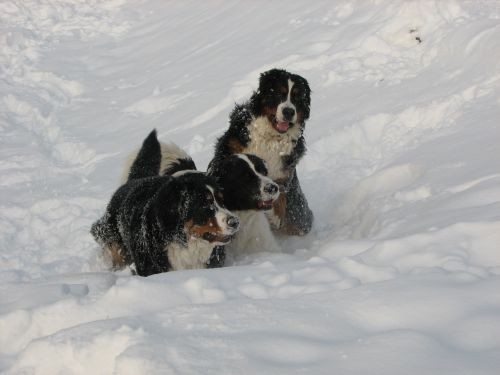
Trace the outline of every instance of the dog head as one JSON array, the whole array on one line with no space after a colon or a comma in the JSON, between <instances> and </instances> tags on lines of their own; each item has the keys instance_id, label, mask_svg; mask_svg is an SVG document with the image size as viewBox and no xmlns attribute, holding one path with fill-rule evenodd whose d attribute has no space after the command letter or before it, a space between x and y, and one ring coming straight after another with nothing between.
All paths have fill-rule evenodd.
<instances>
[{"instance_id":1,"label":"dog head","mask_svg":"<svg viewBox=\"0 0 500 375\"><path fill-rule=\"evenodd\" d=\"M219 159L215 159L211 162L208 170L208 174L214 177L222 190L226 207L231 210L270 210L273 206L273 202L279 197L279 187L267 175L267 168L264 161L260 158L251 154L235 154Z\"/></svg>"},{"instance_id":2,"label":"dog head","mask_svg":"<svg viewBox=\"0 0 500 375\"><path fill-rule=\"evenodd\" d=\"M168 202L177 212L177 216L180 220L181 229L184 230L182 238L185 242L190 238L196 238L204 240L215 245L221 245L229 243L239 228L239 219L226 208L223 202L222 194L215 181L204 173L190 170L175 173L173 176L174 181L169 190L170 195Z\"/></svg>"},{"instance_id":3,"label":"dog head","mask_svg":"<svg viewBox=\"0 0 500 375\"><path fill-rule=\"evenodd\" d=\"M300 76L280 69L273 69L261 74L260 78L258 90L252 98L253 110L256 116L266 116L274 130L281 134L287 133L289 129L291 129L297 126L303 128L306 120L309 118L310 110L310 96L311 92L307 80Z\"/></svg>"}]
</instances>

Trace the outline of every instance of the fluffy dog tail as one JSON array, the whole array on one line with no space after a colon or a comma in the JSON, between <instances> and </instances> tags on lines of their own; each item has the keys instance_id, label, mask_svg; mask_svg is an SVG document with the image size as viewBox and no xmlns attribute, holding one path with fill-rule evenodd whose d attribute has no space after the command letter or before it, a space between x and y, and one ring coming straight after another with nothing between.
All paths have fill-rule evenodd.
<instances>
[{"instance_id":1,"label":"fluffy dog tail","mask_svg":"<svg viewBox=\"0 0 500 375\"><path fill-rule=\"evenodd\" d=\"M160 143L157 138L156 130L153 130L145 139L140 150L130 156L128 162L123 178L124 182L129 180L154 176L158 176L160 172L162 153Z\"/></svg>"},{"instance_id":2,"label":"fluffy dog tail","mask_svg":"<svg viewBox=\"0 0 500 375\"><path fill-rule=\"evenodd\" d=\"M161 143L161 160L160 175L172 175L177 172L187 170L197 170L194 162L188 154L183 150L173 143Z\"/></svg>"},{"instance_id":3,"label":"fluffy dog tail","mask_svg":"<svg viewBox=\"0 0 500 375\"><path fill-rule=\"evenodd\" d=\"M122 184L132 179L163 175L171 175L177 172L185 170L196 170L196 166L190 156L183 150L173 143L163 143L158 140L156 130L153 130L146 138L143 142L142 147L138 150L129 155L121 180Z\"/></svg>"}]
</instances>

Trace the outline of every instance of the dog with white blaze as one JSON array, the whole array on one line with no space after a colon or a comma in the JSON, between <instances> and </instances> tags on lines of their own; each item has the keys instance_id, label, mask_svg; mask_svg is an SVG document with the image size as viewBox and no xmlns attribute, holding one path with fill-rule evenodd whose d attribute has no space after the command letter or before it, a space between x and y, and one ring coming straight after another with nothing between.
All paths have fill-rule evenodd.
<instances>
[{"instance_id":1,"label":"dog with white blaze","mask_svg":"<svg viewBox=\"0 0 500 375\"><path fill-rule=\"evenodd\" d=\"M91 233L111 259L115 268L121 268L127 265L136 270L137 274L143 276L175 270L214 267L220 266L219 262L212 262L212 254L217 247L229 243L239 228L239 219L225 208L220 190L214 178L195 171L182 171L169 175L160 175L161 159L161 149L154 130L145 140L129 169L127 182L114 193L103 217L92 225Z\"/></svg>"},{"instance_id":2,"label":"dog with white blaze","mask_svg":"<svg viewBox=\"0 0 500 375\"><path fill-rule=\"evenodd\" d=\"M280 186L280 195L273 205L273 210L269 211L268 218L274 230L282 234L297 235L307 234L311 229L313 221L313 214L301 189L297 175L296 166L305 153L306 149L304 135L305 123L310 114L310 97L311 91L307 81L301 76L278 69L273 69L261 74L258 88L247 102L236 106L230 115L230 127L217 141L215 151L215 158L220 159L229 155L243 153L256 155L266 162L269 177Z\"/></svg>"}]
</instances>

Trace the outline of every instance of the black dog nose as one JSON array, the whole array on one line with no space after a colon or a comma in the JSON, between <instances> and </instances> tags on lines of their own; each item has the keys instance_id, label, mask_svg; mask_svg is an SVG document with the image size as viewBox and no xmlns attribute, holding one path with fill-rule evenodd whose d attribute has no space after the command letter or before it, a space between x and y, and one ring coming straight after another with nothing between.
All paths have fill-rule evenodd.
<instances>
[{"instance_id":1,"label":"black dog nose","mask_svg":"<svg viewBox=\"0 0 500 375\"><path fill-rule=\"evenodd\" d=\"M239 219L235 216L229 216L227 220L227 225L231 228L235 229L239 227Z\"/></svg>"},{"instance_id":2,"label":"black dog nose","mask_svg":"<svg viewBox=\"0 0 500 375\"><path fill-rule=\"evenodd\" d=\"M283 108L282 111L284 117L287 121L291 121L292 120L294 115L295 115L295 111L293 108L287 107L285 108Z\"/></svg>"},{"instance_id":3,"label":"black dog nose","mask_svg":"<svg viewBox=\"0 0 500 375\"><path fill-rule=\"evenodd\" d=\"M276 184L272 183L269 183L265 185L263 190L267 193L273 195L278 192L278 186Z\"/></svg>"}]
</instances>

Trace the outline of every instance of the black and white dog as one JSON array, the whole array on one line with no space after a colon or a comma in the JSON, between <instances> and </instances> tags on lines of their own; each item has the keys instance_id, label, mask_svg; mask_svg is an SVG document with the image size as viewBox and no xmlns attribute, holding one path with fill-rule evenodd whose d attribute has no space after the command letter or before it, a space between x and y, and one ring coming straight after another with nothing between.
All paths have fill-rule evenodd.
<instances>
[{"instance_id":1,"label":"black and white dog","mask_svg":"<svg viewBox=\"0 0 500 375\"><path fill-rule=\"evenodd\" d=\"M265 162L260 158L250 154L233 154L223 158L217 158L211 161L208 168L207 175L215 180L220 188L225 207L239 217L240 223L240 230L225 247L233 256L263 251L277 251L281 249L276 241L264 212L272 209L273 205L279 194L279 186L266 176L268 172ZM150 161L154 164L160 159L160 175L176 175L196 172L196 166L188 154L173 143L169 144L157 141L156 134L151 134L148 138L154 137L156 144L153 153L148 152ZM141 159L147 163L148 158L141 158L140 154L146 154L143 147L136 158L136 152L129 159L129 164L125 168L124 179L129 173L134 175L134 160ZM214 251L210 263L221 265L225 258L224 248L218 247ZM158 168L147 165L140 165L143 170L158 170Z\"/></svg>"},{"instance_id":2,"label":"black and white dog","mask_svg":"<svg viewBox=\"0 0 500 375\"><path fill-rule=\"evenodd\" d=\"M145 140L140 151L129 168L128 181L114 193L103 217L92 225L91 232L94 237L112 259L114 267L118 268L128 265L135 267L137 274L144 276L173 270L203 268L220 266L219 262L211 256L215 247L229 243L239 227L239 219L226 209L222 201L222 195L215 180L204 173L198 173L192 170L185 170L169 175L160 175L161 157L161 150L154 130Z\"/></svg>"},{"instance_id":3,"label":"black and white dog","mask_svg":"<svg viewBox=\"0 0 500 375\"><path fill-rule=\"evenodd\" d=\"M222 189L225 206L238 216L241 224L240 229L231 242L225 246L228 252L235 256L265 251L274 252L281 250L271 230L270 224L266 217L265 212L271 210L279 194L279 187L267 176L268 170L264 161L260 158L251 154L234 154L224 158L215 158L209 165L207 173L214 178Z\"/></svg>"},{"instance_id":4,"label":"black and white dog","mask_svg":"<svg viewBox=\"0 0 500 375\"><path fill-rule=\"evenodd\" d=\"M216 159L225 157L232 154L245 153L253 154L265 160L268 166L269 177L279 184L281 192L279 199L275 202L272 213L268 217L275 230L283 234L304 235L310 231L313 220L313 214L300 187L296 171L296 166L306 150L305 142L303 134L306 120L310 117L310 89L307 81L301 76L277 69L273 69L261 74L258 88L247 102L236 106L230 115L230 127L217 141L215 153Z\"/></svg>"}]
</instances>

